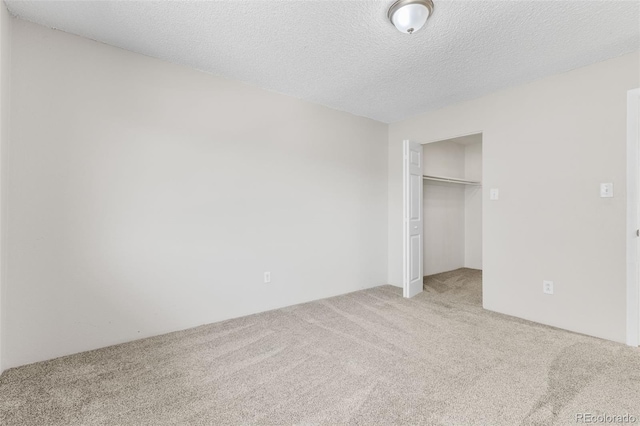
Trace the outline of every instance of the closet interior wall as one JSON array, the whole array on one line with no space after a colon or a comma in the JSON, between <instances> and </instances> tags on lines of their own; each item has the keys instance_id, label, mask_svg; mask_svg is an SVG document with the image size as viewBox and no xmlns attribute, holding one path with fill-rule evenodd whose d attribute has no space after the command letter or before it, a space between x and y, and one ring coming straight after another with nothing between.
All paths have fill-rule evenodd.
<instances>
[{"instance_id":1,"label":"closet interior wall","mask_svg":"<svg viewBox=\"0 0 640 426\"><path fill-rule=\"evenodd\" d=\"M424 275L427 276L464 267L476 269L482 269L482 190L480 185L469 185L425 180L423 185L424 213ZM481 134L473 136L432 143L423 145L424 174L430 176L438 176L482 182L482 153Z\"/></svg>"}]
</instances>

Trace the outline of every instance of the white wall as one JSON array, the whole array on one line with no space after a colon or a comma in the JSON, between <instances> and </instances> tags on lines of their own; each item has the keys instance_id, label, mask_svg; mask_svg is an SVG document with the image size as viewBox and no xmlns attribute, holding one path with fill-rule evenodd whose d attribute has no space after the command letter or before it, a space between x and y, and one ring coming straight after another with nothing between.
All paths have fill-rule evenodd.
<instances>
[{"instance_id":1,"label":"white wall","mask_svg":"<svg viewBox=\"0 0 640 426\"><path fill-rule=\"evenodd\" d=\"M425 276L453 270L464 266L465 260L465 191L462 185L432 181L425 181L423 187L423 213L424 217L423 246L423 272ZM464 178L465 170L465 146L452 142L446 141L423 145L423 174L427 175Z\"/></svg>"},{"instance_id":2,"label":"white wall","mask_svg":"<svg viewBox=\"0 0 640 426\"><path fill-rule=\"evenodd\" d=\"M451 141L440 141L423 145L423 174L428 175L449 177L463 179L465 178L465 146Z\"/></svg>"},{"instance_id":3,"label":"white wall","mask_svg":"<svg viewBox=\"0 0 640 426\"><path fill-rule=\"evenodd\" d=\"M5 306L6 302L5 295L6 270L5 266L6 250L5 242L6 228L6 205L5 199L6 191L6 164L9 135L10 99L10 83L11 67L10 62L11 28L12 20L4 2L0 1L0 374L5 368L4 346L5 324Z\"/></svg>"},{"instance_id":4,"label":"white wall","mask_svg":"<svg viewBox=\"0 0 640 426\"><path fill-rule=\"evenodd\" d=\"M465 216L464 221L465 225L464 262L464 267L475 269L482 269L482 188L477 186L465 186ZM467 180L482 182L482 142L465 145L465 175Z\"/></svg>"},{"instance_id":5,"label":"white wall","mask_svg":"<svg viewBox=\"0 0 640 426\"><path fill-rule=\"evenodd\" d=\"M480 187L463 185L426 180L423 189L424 233L423 267L425 276L453 270L464 267L482 269L482 191ZM472 138L465 138L434 142L423 145L424 168L422 172L426 175L449 177L478 181L482 181L482 154L481 135L477 135L477 142L468 142ZM463 139L467 142L459 143Z\"/></svg>"},{"instance_id":6,"label":"white wall","mask_svg":"<svg viewBox=\"0 0 640 426\"><path fill-rule=\"evenodd\" d=\"M9 199L10 215L8 297L5 344L6 366L13 366L384 284L387 276L387 125L216 77L25 22L13 22L13 89ZM263 284L263 271L271 271L272 284Z\"/></svg>"},{"instance_id":7,"label":"white wall","mask_svg":"<svg viewBox=\"0 0 640 426\"><path fill-rule=\"evenodd\" d=\"M626 91L640 85L640 54L633 53L421 115L389 126L389 282L396 285L402 283L402 139L427 142L483 132L483 303L487 309L587 334L621 342L625 340L625 323L626 129ZM599 198L600 182L614 182L615 198ZM555 281L555 295L542 294L543 279ZM489 188L500 188L500 201L488 201Z\"/></svg>"}]
</instances>

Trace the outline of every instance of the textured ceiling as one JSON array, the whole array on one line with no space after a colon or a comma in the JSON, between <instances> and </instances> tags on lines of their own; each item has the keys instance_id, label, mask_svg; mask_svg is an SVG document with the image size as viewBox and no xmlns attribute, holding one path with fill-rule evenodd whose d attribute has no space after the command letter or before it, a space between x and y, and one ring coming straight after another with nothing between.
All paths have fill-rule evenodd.
<instances>
[{"instance_id":1,"label":"textured ceiling","mask_svg":"<svg viewBox=\"0 0 640 426\"><path fill-rule=\"evenodd\" d=\"M166 1L157 2L107 1L82 1L6 1L11 12L21 18L133 51L163 59L384 122L391 122L463 100L475 98L499 89L579 67L640 49L640 1L455 1L435 0L435 11L425 27L413 35L399 33L385 18L391 1L305 1L220 1L200 2Z\"/></svg>"}]
</instances>

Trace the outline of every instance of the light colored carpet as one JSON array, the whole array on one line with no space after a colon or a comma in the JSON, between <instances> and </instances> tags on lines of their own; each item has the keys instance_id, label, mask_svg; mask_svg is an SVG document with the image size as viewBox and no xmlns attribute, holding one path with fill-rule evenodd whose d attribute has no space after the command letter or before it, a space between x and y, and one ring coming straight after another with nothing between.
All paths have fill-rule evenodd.
<instances>
[{"instance_id":1,"label":"light colored carpet","mask_svg":"<svg viewBox=\"0 0 640 426\"><path fill-rule=\"evenodd\" d=\"M517 425L575 424L575 413L633 414L640 418L640 354L639 350L481 310L481 272L464 269L427 278L425 292L410 300L401 298L401 289L385 286L323 300L205 326L9 370L0 377L0 425L212 425L258 424L271 425L306 424Z\"/></svg>"}]
</instances>

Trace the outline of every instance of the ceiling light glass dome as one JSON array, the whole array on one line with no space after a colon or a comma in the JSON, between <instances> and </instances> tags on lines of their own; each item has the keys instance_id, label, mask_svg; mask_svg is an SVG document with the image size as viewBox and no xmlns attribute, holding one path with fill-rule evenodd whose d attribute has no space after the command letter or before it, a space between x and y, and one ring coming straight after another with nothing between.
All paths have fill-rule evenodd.
<instances>
[{"instance_id":1,"label":"ceiling light glass dome","mask_svg":"<svg viewBox=\"0 0 640 426\"><path fill-rule=\"evenodd\" d=\"M401 32L411 34L423 27L427 20L433 12L434 5L432 0L397 0L390 8L388 12L388 17L395 27Z\"/></svg>"}]
</instances>

